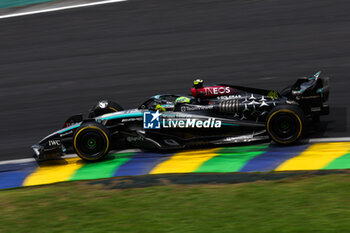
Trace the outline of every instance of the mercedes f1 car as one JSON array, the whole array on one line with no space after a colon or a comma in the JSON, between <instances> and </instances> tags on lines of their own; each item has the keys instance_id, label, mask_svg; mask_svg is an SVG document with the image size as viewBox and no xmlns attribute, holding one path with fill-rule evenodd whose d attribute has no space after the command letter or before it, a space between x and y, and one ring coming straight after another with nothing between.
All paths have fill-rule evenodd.
<instances>
[{"instance_id":1,"label":"mercedes f1 car","mask_svg":"<svg viewBox=\"0 0 350 233\"><path fill-rule=\"evenodd\" d=\"M202 80L195 80L190 95L161 94L151 97L135 109L124 110L121 106L112 101L106 100L99 101L90 111L88 117L84 119L81 114L70 117L64 124L63 128L51 134L32 146L36 159L43 160L62 156L69 150L74 150L77 155L83 159L89 161L102 160L111 149L129 148L134 147L144 149L178 149L201 145L218 145L247 142L270 139L278 144L287 145L294 143L300 139L305 129L307 121L318 121L321 115L329 115L329 107L326 103L329 95L329 78L320 78L320 71L311 77L298 79L295 83L280 92L232 85L223 84L204 86Z\"/></svg>"}]
</instances>

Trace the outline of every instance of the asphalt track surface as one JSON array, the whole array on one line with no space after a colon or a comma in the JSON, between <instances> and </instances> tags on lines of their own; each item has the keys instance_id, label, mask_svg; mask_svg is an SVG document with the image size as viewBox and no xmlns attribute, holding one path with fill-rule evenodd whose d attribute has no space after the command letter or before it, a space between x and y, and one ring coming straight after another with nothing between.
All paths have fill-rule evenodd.
<instances>
[{"instance_id":1,"label":"asphalt track surface","mask_svg":"<svg viewBox=\"0 0 350 233\"><path fill-rule=\"evenodd\" d=\"M32 157L30 146L44 136L62 126L65 119L72 114L85 113L98 99L114 99L126 108L137 106L151 95L162 93L189 93L192 79L200 77L210 83L231 83L279 90L294 82L296 78L309 75L322 69L325 76L331 77L331 92L330 101L332 113L329 117L325 117L317 132L312 136L321 137L349 136L347 108L350 97L348 72L350 61L350 2L346 0L305 0L301 1L287 0L131 0L126 2L1 20L0 25L0 138L0 160Z\"/></svg>"}]
</instances>

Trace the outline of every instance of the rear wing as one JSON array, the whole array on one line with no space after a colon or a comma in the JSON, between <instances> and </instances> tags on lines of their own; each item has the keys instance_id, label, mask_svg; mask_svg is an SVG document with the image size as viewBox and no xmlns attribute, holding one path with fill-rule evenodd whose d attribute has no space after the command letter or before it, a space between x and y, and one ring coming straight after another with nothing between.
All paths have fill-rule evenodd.
<instances>
[{"instance_id":1,"label":"rear wing","mask_svg":"<svg viewBox=\"0 0 350 233\"><path fill-rule=\"evenodd\" d=\"M314 97L314 98L318 97L323 101L321 102L325 102L328 100L329 96L329 78L320 78L321 71L320 71L310 77L298 79L294 85L292 85L290 92L290 97L297 100Z\"/></svg>"},{"instance_id":2,"label":"rear wing","mask_svg":"<svg viewBox=\"0 0 350 233\"><path fill-rule=\"evenodd\" d=\"M293 85L285 89L281 92L282 96L287 97L289 102L296 102L303 110L305 114L309 114L313 116L328 115L329 113L329 105L325 103L329 98L329 77L323 78L320 77L321 72L320 71L310 77L298 79Z\"/></svg>"}]
</instances>

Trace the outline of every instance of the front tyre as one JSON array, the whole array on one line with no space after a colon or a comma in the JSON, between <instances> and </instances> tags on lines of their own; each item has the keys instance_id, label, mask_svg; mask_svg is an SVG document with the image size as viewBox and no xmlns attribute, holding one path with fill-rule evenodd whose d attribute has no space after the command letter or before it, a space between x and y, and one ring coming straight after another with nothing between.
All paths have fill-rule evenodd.
<instances>
[{"instance_id":1,"label":"front tyre","mask_svg":"<svg viewBox=\"0 0 350 233\"><path fill-rule=\"evenodd\" d=\"M272 140L279 144L286 145L292 144L298 140L301 136L303 131L304 125L304 115L302 111L298 106L290 105L282 105L276 107L272 109L268 116L266 124L266 128L268 133Z\"/></svg>"},{"instance_id":2,"label":"front tyre","mask_svg":"<svg viewBox=\"0 0 350 233\"><path fill-rule=\"evenodd\" d=\"M110 147L111 137L109 131L102 125L94 122L90 122L82 125L77 129L73 136L73 145L74 149L78 156L84 160L89 161L94 161L101 160L104 156L108 154Z\"/></svg>"}]
</instances>

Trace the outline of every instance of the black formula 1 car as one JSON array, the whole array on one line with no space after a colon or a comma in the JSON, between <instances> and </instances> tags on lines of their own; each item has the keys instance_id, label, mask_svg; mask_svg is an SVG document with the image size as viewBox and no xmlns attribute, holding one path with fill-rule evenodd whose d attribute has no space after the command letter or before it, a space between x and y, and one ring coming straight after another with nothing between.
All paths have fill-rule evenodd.
<instances>
[{"instance_id":1,"label":"black formula 1 car","mask_svg":"<svg viewBox=\"0 0 350 233\"><path fill-rule=\"evenodd\" d=\"M125 110L115 102L104 100L98 102L90 111L88 118L84 119L82 115L74 115L66 121L63 128L47 136L32 147L38 160L43 160L63 156L67 150L73 149L80 158L90 161L100 160L112 149L129 148L133 147L145 149L179 149L199 145L217 145L265 140L270 138L278 144L287 145L294 143L300 138L305 128L305 121L318 121L321 115L329 115L329 107L326 103L329 95L329 78L319 78L320 71L311 77L298 79L295 84L279 92L271 90L267 90L223 84L208 86L204 86L202 80L195 80L189 96L166 94L153 96L135 109Z\"/></svg>"}]
</instances>

